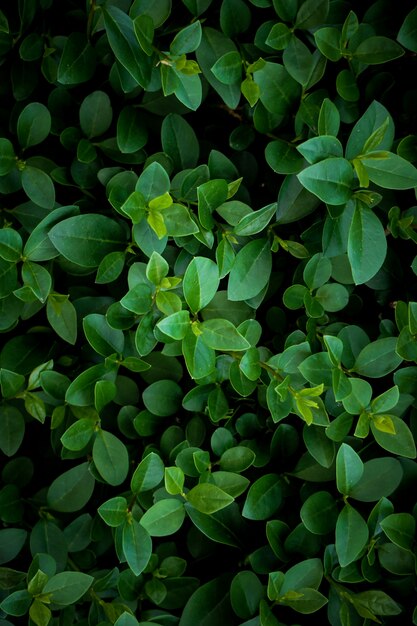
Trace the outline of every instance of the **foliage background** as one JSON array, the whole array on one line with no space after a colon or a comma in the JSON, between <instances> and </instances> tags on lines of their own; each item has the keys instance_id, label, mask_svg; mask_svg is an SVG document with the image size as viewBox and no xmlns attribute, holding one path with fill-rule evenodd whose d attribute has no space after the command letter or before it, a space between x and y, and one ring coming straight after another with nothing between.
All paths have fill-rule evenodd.
<instances>
[{"instance_id":1,"label":"foliage background","mask_svg":"<svg viewBox=\"0 0 417 626\"><path fill-rule=\"evenodd\" d=\"M3 336L0 357L0 446L2 461L0 496L0 624L154 626L273 626L322 622L334 626L379 623L417 623L415 541L417 314L415 236L417 171L416 98L417 9L383 0L359 5L339 0L90 0L20 0L0 9L0 328Z\"/></svg>"}]
</instances>

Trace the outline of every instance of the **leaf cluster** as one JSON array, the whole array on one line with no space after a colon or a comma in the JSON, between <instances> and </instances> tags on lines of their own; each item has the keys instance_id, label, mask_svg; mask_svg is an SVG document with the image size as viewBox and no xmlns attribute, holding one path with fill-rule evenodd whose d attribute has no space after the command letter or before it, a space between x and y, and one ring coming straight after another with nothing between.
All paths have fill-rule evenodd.
<instances>
[{"instance_id":1,"label":"leaf cluster","mask_svg":"<svg viewBox=\"0 0 417 626\"><path fill-rule=\"evenodd\" d=\"M417 396L417 161L416 96L417 10L379 0L366 6L332 0L152 0L23 0L0 7L0 551L0 625L59 626L286 626L321 622L335 626L416 623L416 506L412 496L416 478Z\"/></svg>"}]
</instances>

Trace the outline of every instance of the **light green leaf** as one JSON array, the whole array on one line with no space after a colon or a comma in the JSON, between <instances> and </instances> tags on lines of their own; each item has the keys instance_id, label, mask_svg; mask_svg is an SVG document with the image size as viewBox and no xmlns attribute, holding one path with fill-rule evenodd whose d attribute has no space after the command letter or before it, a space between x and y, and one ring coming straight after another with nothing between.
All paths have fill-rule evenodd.
<instances>
[{"instance_id":1,"label":"light green leaf","mask_svg":"<svg viewBox=\"0 0 417 626\"><path fill-rule=\"evenodd\" d=\"M201 513L210 514L214 513L230 505L234 500L234 498L218 487L216 485L208 483L201 483L190 490L186 495L187 501L196 509Z\"/></svg>"},{"instance_id":2,"label":"light green leaf","mask_svg":"<svg viewBox=\"0 0 417 626\"><path fill-rule=\"evenodd\" d=\"M353 169L351 165L346 159L339 157L331 157L319 162L304 169L297 176L298 179L305 188L324 202L331 205L339 205L344 204L352 197L354 178Z\"/></svg>"},{"instance_id":3,"label":"light green leaf","mask_svg":"<svg viewBox=\"0 0 417 626\"><path fill-rule=\"evenodd\" d=\"M140 523L148 532L151 537L162 537L172 535L178 531L182 525L185 515L184 504L176 499L164 499L157 502L148 509L140 519Z\"/></svg>"},{"instance_id":4,"label":"light green leaf","mask_svg":"<svg viewBox=\"0 0 417 626\"><path fill-rule=\"evenodd\" d=\"M194 257L187 267L183 280L183 284L184 296L192 312L196 313L208 305L214 296L219 285L219 273L217 265L209 259L204 257Z\"/></svg>"},{"instance_id":5,"label":"light green leaf","mask_svg":"<svg viewBox=\"0 0 417 626\"><path fill-rule=\"evenodd\" d=\"M160 484L164 476L164 465L160 457L155 452L151 452L144 457L135 470L132 476L130 485L133 493L137 494L154 488Z\"/></svg>"},{"instance_id":6,"label":"light green leaf","mask_svg":"<svg viewBox=\"0 0 417 626\"><path fill-rule=\"evenodd\" d=\"M364 471L364 465L358 454L348 444L342 443L338 451L336 458L336 482L338 491L345 496L350 495L351 491L360 480Z\"/></svg>"},{"instance_id":7,"label":"light green leaf","mask_svg":"<svg viewBox=\"0 0 417 626\"><path fill-rule=\"evenodd\" d=\"M236 328L230 321L223 319L210 319L199 324L198 328L201 333L201 340L209 347L217 350L228 351L242 351L250 348L249 342L240 334Z\"/></svg>"}]
</instances>

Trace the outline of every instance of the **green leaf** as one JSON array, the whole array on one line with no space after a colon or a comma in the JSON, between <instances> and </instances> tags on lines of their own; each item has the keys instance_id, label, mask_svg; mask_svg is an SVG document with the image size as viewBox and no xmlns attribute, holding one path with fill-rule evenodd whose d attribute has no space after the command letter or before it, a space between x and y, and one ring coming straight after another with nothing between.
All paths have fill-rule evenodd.
<instances>
[{"instance_id":1,"label":"green leaf","mask_svg":"<svg viewBox=\"0 0 417 626\"><path fill-rule=\"evenodd\" d=\"M199 143L194 131L190 124L179 115L170 112L163 120L161 128L161 140L164 151L169 154L177 170L196 167L199 155Z\"/></svg>"},{"instance_id":2,"label":"green leaf","mask_svg":"<svg viewBox=\"0 0 417 626\"><path fill-rule=\"evenodd\" d=\"M277 63L266 62L262 68L254 72L253 79L258 86L260 91L260 100L264 106L269 112L278 116L283 116L287 114L298 99L300 95L301 87L287 71L284 66Z\"/></svg>"},{"instance_id":3,"label":"green leaf","mask_svg":"<svg viewBox=\"0 0 417 626\"><path fill-rule=\"evenodd\" d=\"M295 26L300 29L310 30L316 27L326 21L327 16L329 9L329 0L305 0L298 10L295 21Z\"/></svg>"},{"instance_id":4,"label":"green leaf","mask_svg":"<svg viewBox=\"0 0 417 626\"><path fill-rule=\"evenodd\" d=\"M13 456L19 449L24 438L25 430L25 421L20 411L16 407L3 403L1 411L0 446L1 451L7 456ZM5 395L3 391L5 385L4 380L4 371L3 367L0 371L1 373L1 387L3 395Z\"/></svg>"},{"instance_id":5,"label":"green leaf","mask_svg":"<svg viewBox=\"0 0 417 626\"><path fill-rule=\"evenodd\" d=\"M164 482L166 491L171 495L175 495L180 494L183 492L185 476L183 470L178 467L173 466L171 467L166 467L164 471Z\"/></svg>"},{"instance_id":6,"label":"green leaf","mask_svg":"<svg viewBox=\"0 0 417 626\"><path fill-rule=\"evenodd\" d=\"M396 369L402 361L402 358L398 356L395 350L396 344L396 337L384 337L370 343L363 348L357 357L354 366L354 371L363 376L374 378L379 378L384 376Z\"/></svg>"},{"instance_id":7,"label":"green leaf","mask_svg":"<svg viewBox=\"0 0 417 626\"><path fill-rule=\"evenodd\" d=\"M24 107L19 116L17 122L17 135L20 146L24 149L42 143L48 136L51 129L51 115L46 106L38 102L32 102Z\"/></svg>"},{"instance_id":8,"label":"green leaf","mask_svg":"<svg viewBox=\"0 0 417 626\"><path fill-rule=\"evenodd\" d=\"M354 180L354 176L352 166L346 159L339 157L331 157L319 162L304 169L297 176L302 185L309 191L317 196L320 200L331 205L339 205L344 204L351 198Z\"/></svg>"},{"instance_id":9,"label":"green leaf","mask_svg":"<svg viewBox=\"0 0 417 626\"><path fill-rule=\"evenodd\" d=\"M93 419L88 417L79 419L70 426L69 426L60 439L64 447L72 451L78 451L83 449L90 441L95 431L96 421Z\"/></svg>"},{"instance_id":10,"label":"green leaf","mask_svg":"<svg viewBox=\"0 0 417 626\"><path fill-rule=\"evenodd\" d=\"M93 92L86 97L81 104L79 112L80 124L82 130L89 139L99 136L105 133L111 125L113 114L109 96L105 92L97 90Z\"/></svg>"},{"instance_id":11,"label":"green leaf","mask_svg":"<svg viewBox=\"0 0 417 626\"><path fill-rule=\"evenodd\" d=\"M154 24L152 18L148 15L142 14L137 16L133 19L133 23L134 31L140 46L147 56L151 56L154 51L153 45L154 35Z\"/></svg>"},{"instance_id":12,"label":"green leaf","mask_svg":"<svg viewBox=\"0 0 417 626\"><path fill-rule=\"evenodd\" d=\"M234 500L234 498L215 485L207 483L201 483L191 489L186 495L187 502L188 502L201 513L210 514L214 513L230 505Z\"/></svg>"},{"instance_id":13,"label":"green leaf","mask_svg":"<svg viewBox=\"0 0 417 626\"><path fill-rule=\"evenodd\" d=\"M194 257L188 266L184 275L183 282L184 297L191 311L195 313L202 309L210 303L216 292L219 285L219 273L217 265L209 259L204 257Z\"/></svg>"},{"instance_id":14,"label":"green leaf","mask_svg":"<svg viewBox=\"0 0 417 626\"><path fill-rule=\"evenodd\" d=\"M16 616L21 616L25 615L28 611L33 599L32 594L31 596L25 588L21 590L15 591L10 594L1 602L0 607L6 614Z\"/></svg>"},{"instance_id":15,"label":"green leaf","mask_svg":"<svg viewBox=\"0 0 417 626\"><path fill-rule=\"evenodd\" d=\"M22 172L21 176L22 186L29 199L43 208L52 209L55 203L55 190L54 185L49 175L41 169L32 166L26 165Z\"/></svg>"},{"instance_id":16,"label":"green leaf","mask_svg":"<svg viewBox=\"0 0 417 626\"><path fill-rule=\"evenodd\" d=\"M87 592L94 580L93 577L82 572L74 572L69 571L56 574L50 578L41 592L45 594L50 594L51 601L55 604L61 607L70 605L76 602Z\"/></svg>"},{"instance_id":17,"label":"green leaf","mask_svg":"<svg viewBox=\"0 0 417 626\"><path fill-rule=\"evenodd\" d=\"M130 568L135 576L139 576L148 563L152 553L152 541L146 529L138 522L133 518L129 518L124 524L122 530L122 543L123 553Z\"/></svg>"},{"instance_id":18,"label":"green leaf","mask_svg":"<svg viewBox=\"0 0 417 626\"><path fill-rule=\"evenodd\" d=\"M42 266L36 263L29 261L25 261L22 266L22 278L25 286L29 287L35 296L40 302L44 303L48 297L52 284L52 278L49 272Z\"/></svg>"},{"instance_id":19,"label":"green leaf","mask_svg":"<svg viewBox=\"0 0 417 626\"><path fill-rule=\"evenodd\" d=\"M125 231L115 220L100 214L83 214L68 218L53 226L49 233L50 239L57 250L70 261L84 267L97 267L105 256L109 253L121 248L125 242Z\"/></svg>"},{"instance_id":20,"label":"green leaf","mask_svg":"<svg viewBox=\"0 0 417 626\"><path fill-rule=\"evenodd\" d=\"M19 391L22 387L25 382L25 377L20 374L14 372L5 368L0 368L0 381L1 391L4 398L13 398Z\"/></svg>"},{"instance_id":21,"label":"green leaf","mask_svg":"<svg viewBox=\"0 0 417 626\"><path fill-rule=\"evenodd\" d=\"M265 42L269 46L276 50L282 50L286 48L290 42L292 37L292 33L289 27L285 23L279 22L273 25Z\"/></svg>"},{"instance_id":22,"label":"green leaf","mask_svg":"<svg viewBox=\"0 0 417 626\"><path fill-rule=\"evenodd\" d=\"M197 61L202 71L204 76L213 89L218 93L225 104L231 109L235 109L239 102L240 98L240 86L238 81L232 84L225 84L218 79L211 70L214 64L224 55L231 52L238 53L237 49L232 40L227 37L221 32L210 27L204 27L202 30L202 37L200 45L196 52Z\"/></svg>"},{"instance_id":23,"label":"green leaf","mask_svg":"<svg viewBox=\"0 0 417 626\"><path fill-rule=\"evenodd\" d=\"M282 502L282 485L280 477L276 474L266 474L254 482L249 489L242 511L242 516L251 520L264 520L272 517L280 507Z\"/></svg>"},{"instance_id":24,"label":"green leaf","mask_svg":"<svg viewBox=\"0 0 417 626\"><path fill-rule=\"evenodd\" d=\"M136 152L146 145L148 134L141 115L137 109L130 105L126 105L120 112L117 122L117 144L120 151L125 154L131 154Z\"/></svg>"},{"instance_id":25,"label":"green leaf","mask_svg":"<svg viewBox=\"0 0 417 626\"><path fill-rule=\"evenodd\" d=\"M254 572L247 570L242 570L236 574L232 581L230 588L230 599L232 607L237 616L243 619L249 619L257 613L260 601L264 596L264 589L261 582Z\"/></svg>"},{"instance_id":26,"label":"green leaf","mask_svg":"<svg viewBox=\"0 0 417 626\"><path fill-rule=\"evenodd\" d=\"M179 622L179 626L195 626L197 623L200 626L218 626L218 624L231 624L235 619L230 605L229 590L229 577L225 574L202 585L191 595L184 608Z\"/></svg>"},{"instance_id":27,"label":"green leaf","mask_svg":"<svg viewBox=\"0 0 417 626\"><path fill-rule=\"evenodd\" d=\"M327 98L325 98L322 103L320 110L318 121L318 129L319 135L328 135L336 137L338 134L340 126L340 116L339 112L337 108L333 102Z\"/></svg>"},{"instance_id":28,"label":"green leaf","mask_svg":"<svg viewBox=\"0 0 417 626\"><path fill-rule=\"evenodd\" d=\"M304 164L304 158L297 153L298 147L281 139L277 139L267 144L265 151L265 157L268 164L275 172L282 174L296 174L301 170Z\"/></svg>"},{"instance_id":29,"label":"green leaf","mask_svg":"<svg viewBox=\"0 0 417 626\"><path fill-rule=\"evenodd\" d=\"M145 88L149 81L151 73L151 66L149 58L141 49L138 44L133 25L132 19L118 7L110 5L102 9L103 13L108 40L115 56L119 62L139 85Z\"/></svg>"},{"instance_id":30,"label":"green leaf","mask_svg":"<svg viewBox=\"0 0 417 626\"><path fill-rule=\"evenodd\" d=\"M380 523L381 526L384 532L391 541L398 546L407 550L411 550L413 545L415 536L416 524L414 517L409 513L394 513L384 518Z\"/></svg>"},{"instance_id":31,"label":"green leaf","mask_svg":"<svg viewBox=\"0 0 417 626\"><path fill-rule=\"evenodd\" d=\"M334 530L338 515L338 511L336 502L332 495L326 491L318 491L308 497L300 509L300 517L305 527L312 533L322 535L326 535Z\"/></svg>"},{"instance_id":32,"label":"green leaf","mask_svg":"<svg viewBox=\"0 0 417 626\"><path fill-rule=\"evenodd\" d=\"M249 342L241 335L233 324L227 320L223 319L210 319L199 324L198 328L201 333L201 340L209 347L217 350L230 351L242 351L250 348Z\"/></svg>"},{"instance_id":33,"label":"green leaf","mask_svg":"<svg viewBox=\"0 0 417 626\"><path fill-rule=\"evenodd\" d=\"M343 148L341 143L336 137L329 135L321 134L320 136L309 139L298 145L297 149L310 164L314 164L328 158L338 158L343 156Z\"/></svg>"},{"instance_id":34,"label":"green leaf","mask_svg":"<svg viewBox=\"0 0 417 626\"><path fill-rule=\"evenodd\" d=\"M370 180L381 187L389 189L410 189L417 186L417 168L408 161L396 154L384 151L377 151L373 152L369 152L361 158L361 162L364 166Z\"/></svg>"},{"instance_id":35,"label":"green leaf","mask_svg":"<svg viewBox=\"0 0 417 626\"><path fill-rule=\"evenodd\" d=\"M378 271L381 267L385 259L387 251L387 243L384 229L380 221L373 212L373 211L361 202L357 202L349 231L347 251L355 284L361 284L366 282L372 278Z\"/></svg>"},{"instance_id":36,"label":"green leaf","mask_svg":"<svg viewBox=\"0 0 417 626\"><path fill-rule=\"evenodd\" d=\"M364 147L369 138L385 121L388 117L389 122L388 127L383 136L379 145L375 145L373 149L384 150L390 150L394 137L394 125L391 117L385 106L374 100L352 129L346 147L345 157L350 160L363 153Z\"/></svg>"},{"instance_id":37,"label":"green leaf","mask_svg":"<svg viewBox=\"0 0 417 626\"><path fill-rule=\"evenodd\" d=\"M14 150L13 145L8 139L4 138L0 138L0 176L4 176L11 172L16 165L16 158Z\"/></svg>"},{"instance_id":38,"label":"green leaf","mask_svg":"<svg viewBox=\"0 0 417 626\"><path fill-rule=\"evenodd\" d=\"M305 87L308 83L313 69L314 57L306 45L297 37L293 36L288 43L283 52L283 63L285 68L293 79Z\"/></svg>"},{"instance_id":39,"label":"green leaf","mask_svg":"<svg viewBox=\"0 0 417 626\"><path fill-rule=\"evenodd\" d=\"M166 198L165 194L167 194L170 188L170 182L169 177L165 169L156 161L147 166L140 176L135 187L136 192L140 192L147 203L149 203L149 208L157 210L160 206L160 204L155 202L151 205L151 201L155 199ZM163 205L161 208L165 208Z\"/></svg>"},{"instance_id":40,"label":"green leaf","mask_svg":"<svg viewBox=\"0 0 417 626\"><path fill-rule=\"evenodd\" d=\"M369 64L382 64L398 58L404 55L404 51L402 47L393 40L383 36L371 36L360 43L357 48L353 52L353 57L362 63Z\"/></svg>"},{"instance_id":41,"label":"green leaf","mask_svg":"<svg viewBox=\"0 0 417 626\"><path fill-rule=\"evenodd\" d=\"M95 282L98 284L106 284L115 281L120 275L123 270L125 263L125 253L120 251L116 251L108 254L103 258L99 265Z\"/></svg>"},{"instance_id":42,"label":"green leaf","mask_svg":"<svg viewBox=\"0 0 417 626\"><path fill-rule=\"evenodd\" d=\"M128 505L126 498L119 496L117 496L103 503L97 510L100 516L109 527L117 527L123 524L126 520L129 512Z\"/></svg>"},{"instance_id":43,"label":"green leaf","mask_svg":"<svg viewBox=\"0 0 417 626\"><path fill-rule=\"evenodd\" d=\"M152 413L161 417L166 417L175 414L180 407L183 394L182 390L178 384L173 380L165 379L160 378L146 387L142 395L143 402L146 408Z\"/></svg>"},{"instance_id":44,"label":"green leaf","mask_svg":"<svg viewBox=\"0 0 417 626\"><path fill-rule=\"evenodd\" d=\"M326 597L315 589L304 588L300 588L297 592L293 593L291 591L279 598L279 603L285 606L288 606L292 608L296 611L303 614L309 614L317 611L325 605L329 601Z\"/></svg>"},{"instance_id":45,"label":"green leaf","mask_svg":"<svg viewBox=\"0 0 417 626\"><path fill-rule=\"evenodd\" d=\"M86 462L78 465L58 476L52 483L48 490L47 495L48 506L54 510L61 512L72 512L81 510L90 499L94 489L95 481L93 476L89 470L89 464Z\"/></svg>"},{"instance_id":46,"label":"green leaf","mask_svg":"<svg viewBox=\"0 0 417 626\"><path fill-rule=\"evenodd\" d=\"M238 538L231 526L233 519L230 513L232 506L221 510L211 515L208 515L200 512L188 503L185 503L184 507L193 524L205 535L215 542L234 547L239 547L240 543Z\"/></svg>"},{"instance_id":47,"label":"green leaf","mask_svg":"<svg viewBox=\"0 0 417 626\"><path fill-rule=\"evenodd\" d=\"M400 484L403 474L402 466L398 460L391 457L379 457L365 462L362 477L353 487L349 495L355 499L364 502L370 502L377 501L381 498L390 496Z\"/></svg>"},{"instance_id":48,"label":"green leaf","mask_svg":"<svg viewBox=\"0 0 417 626\"><path fill-rule=\"evenodd\" d=\"M417 29L417 8L414 8L407 14L401 26L397 36L397 41L403 46L409 50L413 52L417 52L417 46L415 36Z\"/></svg>"},{"instance_id":49,"label":"green leaf","mask_svg":"<svg viewBox=\"0 0 417 626\"><path fill-rule=\"evenodd\" d=\"M54 293L50 293L47 300L46 308L47 318L54 331L65 341L73 345L75 344L77 336L77 314L74 306L69 299L69 296L62 295Z\"/></svg>"},{"instance_id":50,"label":"green leaf","mask_svg":"<svg viewBox=\"0 0 417 626\"><path fill-rule=\"evenodd\" d=\"M306 188L305 189L294 174L286 177L279 191L277 205L277 213L276 215L277 223L284 224L297 221L315 210L319 204L319 200L316 196L311 194Z\"/></svg>"},{"instance_id":51,"label":"green leaf","mask_svg":"<svg viewBox=\"0 0 417 626\"><path fill-rule=\"evenodd\" d=\"M211 72L213 73L217 80L226 85L231 85L240 81L242 74L242 59L240 55L237 51L231 51L222 55L214 64L211 68Z\"/></svg>"},{"instance_id":52,"label":"green leaf","mask_svg":"<svg viewBox=\"0 0 417 626\"><path fill-rule=\"evenodd\" d=\"M58 82L64 85L75 85L89 81L93 77L96 67L96 56L94 48L92 47L83 33L77 32L71 32L66 40L58 68L57 78Z\"/></svg>"},{"instance_id":53,"label":"green leaf","mask_svg":"<svg viewBox=\"0 0 417 626\"><path fill-rule=\"evenodd\" d=\"M187 54L195 51L200 45L202 34L201 24L198 19L188 26L180 30L175 36L170 45L170 51L172 55L179 56L183 54Z\"/></svg>"},{"instance_id":54,"label":"green leaf","mask_svg":"<svg viewBox=\"0 0 417 626\"><path fill-rule=\"evenodd\" d=\"M120 485L126 478L129 468L129 460L127 450L119 438L107 431L101 429L97 432L93 447L92 453L94 463L99 473L105 482L113 486Z\"/></svg>"},{"instance_id":55,"label":"green leaf","mask_svg":"<svg viewBox=\"0 0 417 626\"><path fill-rule=\"evenodd\" d=\"M354 562L360 555L364 549L368 541L369 535L367 524L361 515L350 504L346 503L343 508L338 517L336 525L336 550L338 559L341 567L345 567Z\"/></svg>"},{"instance_id":56,"label":"green leaf","mask_svg":"<svg viewBox=\"0 0 417 626\"><path fill-rule=\"evenodd\" d=\"M155 452L151 452L144 457L135 470L132 476L130 486L133 493L137 494L154 488L160 484L164 477L164 465L160 457Z\"/></svg>"},{"instance_id":57,"label":"green leaf","mask_svg":"<svg viewBox=\"0 0 417 626\"><path fill-rule=\"evenodd\" d=\"M342 443L338 451L336 458L336 482L338 491L343 495L346 496L350 495L351 491L360 480L364 471L364 465L358 454L348 444Z\"/></svg>"},{"instance_id":58,"label":"green leaf","mask_svg":"<svg viewBox=\"0 0 417 626\"><path fill-rule=\"evenodd\" d=\"M89 343L95 351L103 356L109 356L115 352L119 354L123 353L124 345L124 336L123 331L115 329L109 326L105 316L97 313L93 313L84 317L83 322L83 327L85 335Z\"/></svg>"},{"instance_id":59,"label":"green leaf","mask_svg":"<svg viewBox=\"0 0 417 626\"><path fill-rule=\"evenodd\" d=\"M250 448L243 446L236 446L226 449L221 455L220 461L219 463L221 470L231 472L243 472L253 464L255 460L255 453Z\"/></svg>"},{"instance_id":60,"label":"green leaf","mask_svg":"<svg viewBox=\"0 0 417 626\"><path fill-rule=\"evenodd\" d=\"M394 415L389 416L395 430L395 434L384 432L377 428L373 421L370 422L370 427L373 435L376 441L381 447L390 452L404 457L413 459L417 456L415 443L412 433L409 428L402 419Z\"/></svg>"},{"instance_id":61,"label":"green leaf","mask_svg":"<svg viewBox=\"0 0 417 626\"><path fill-rule=\"evenodd\" d=\"M314 40L319 51L328 59L334 62L336 62L340 60L342 56L341 41L340 30L333 27L324 27L316 30L314 34Z\"/></svg>"},{"instance_id":62,"label":"green leaf","mask_svg":"<svg viewBox=\"0 0 417 626\"><path fill-rule=\"evenodd\" d=\"M94 406L97 412L97 413L101 413L105 406L114 400L116 396L117 390L115 383L111 381L107 380L100 380L95 383L94 388Z\"/></svg>"},{"instance_id":63,"label":"green leaf","mask_svg":"<svg viewBox=\"0 0 417 626\"><path fill-rule=\"evenodd\" d=\"M52 616L51 610L42 602L37 598L35 598L29 610L29 615L31 620L38 626L47 626Z\"/></svg>"},{"instance_id":64,"label":"green leaf","mask_svg":"<svg viewBox=\"0 0 417 626\"><path fill-rule=\"evenodd\" d=\"M11 228L4 228L0 230L0 257L7 261L14 262L19 261L22 253L22 239L19 233L15 230Z\"/></svg>"},{"instance_id":65,"label":"green leaf","mask_svg":"<svg viewBox=\"0 0 417 626\"><path fill-rule=\"evenodd\" d=\"M164 318L157 323L157 327L165 334L174 339L179 340L184 339L190 327L191 322L189 312L184 310L181 310Z\"/></svg>"},{"instance_id":66,"label":"green leaf","mask_svg":"<svg viewBox=\"0 0 417 626\"><path fill-rule=\"evenodd\" d=\"M228 289L228 298L233 301L246 300L255 297L268 283L272 267L272 261L269 240L261 238L252 241L246 244L238 253L236 257L229 276Z\"/></svg>"},{"instance_id":67,"label":"green leaf","mask_svg":"<svg viewBox=\"0 0 417 626\"><path fill-rule=\"evenodd\" d=\"M184 504L176 499L163 499L151 506L140 519L140 523L148 532L151 537L161 537L171 535L177 532L182 525L185 515Z\"/></svg>"}]
</instances>

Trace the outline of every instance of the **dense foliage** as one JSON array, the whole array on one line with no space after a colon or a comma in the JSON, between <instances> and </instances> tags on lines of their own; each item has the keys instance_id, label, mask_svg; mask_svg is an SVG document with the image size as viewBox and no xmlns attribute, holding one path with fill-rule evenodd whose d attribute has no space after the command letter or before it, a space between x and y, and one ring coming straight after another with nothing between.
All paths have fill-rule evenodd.
<instances>
[{"instance_id":1,"label":"dense foliage","mask_svg":"<svg viewBox=\"0 0 417 626\"><path fill-rule=\"evenodd\" d=\"M241 626L417 624L415 535L417 508L415 504L417 415L417 168L417 9L387 0L367 4L336 0L18 0L0 5L0 383L2 398L0 408L0 626L27 624L39 626Z\"/></svg>"}]
</instances>

